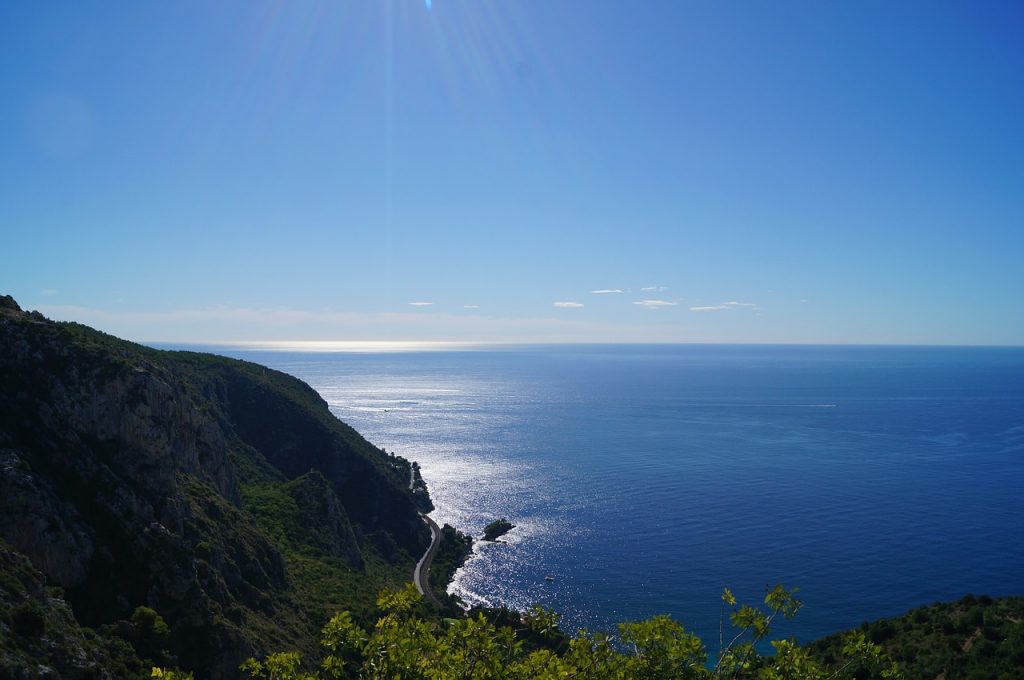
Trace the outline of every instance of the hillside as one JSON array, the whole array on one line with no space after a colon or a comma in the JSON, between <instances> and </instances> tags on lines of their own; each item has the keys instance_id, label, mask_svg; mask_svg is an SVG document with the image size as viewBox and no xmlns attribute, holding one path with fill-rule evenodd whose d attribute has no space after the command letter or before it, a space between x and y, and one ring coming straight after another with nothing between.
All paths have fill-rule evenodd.
<instances>
[{"instance_id":1,"label":"hillside","mask_svg":"<svg viewBox=\"0 0 1024 680\"><path fill-rule=\"evenodd\" d=\"M235 677L241 660L276 648L314 649L319 628L340 607L370 621L378 588L404 583L430 538L416 508L430 503L424 494L409 492L410 462L377 449L333 415L316 392L296 378L250 363L199 353L159 351L123 341L78 324L57 323L21 310L11 297L0 297L0 652L0 665L11 677L36 677L44 666L54 668L63 677L124 677L127 672L148 675L148 660L171 661L204 677Z\"/></svg>"},{"instance_id":2,"label":"hillside","mask_svg":"<svg viewBox=\"0 0 1024 680\"><path fill-rule=\"evenodd\" d=\"M889 656L899 664L907 678L926 680L1014 680L1024 677L1024 597L995 598L968 595L954 602L938 603L914 609L902 616L862 624L859 629L872 642L881 646ZM842 656L843 634L838 633L809 644L813 656L824 663L832 663ZM877 677L865 674L864 678Z\"/></svg>"}]
</instances>

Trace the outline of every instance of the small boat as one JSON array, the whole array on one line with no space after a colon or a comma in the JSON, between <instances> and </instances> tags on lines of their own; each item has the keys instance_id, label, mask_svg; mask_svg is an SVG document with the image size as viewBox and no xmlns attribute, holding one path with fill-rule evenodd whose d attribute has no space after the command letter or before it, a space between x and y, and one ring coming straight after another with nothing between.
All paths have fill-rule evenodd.
<instances>
[{"instance_id":1,"label":"small boat","mask_svg":"<svg viewBox=\"0 0 1024 680\"><path fill-rule=\"evenodd\" d=\"M546 581L551 582L555 580L554 577L555 576L548 575L544 577Z\"/></svg>"}]
</instances>

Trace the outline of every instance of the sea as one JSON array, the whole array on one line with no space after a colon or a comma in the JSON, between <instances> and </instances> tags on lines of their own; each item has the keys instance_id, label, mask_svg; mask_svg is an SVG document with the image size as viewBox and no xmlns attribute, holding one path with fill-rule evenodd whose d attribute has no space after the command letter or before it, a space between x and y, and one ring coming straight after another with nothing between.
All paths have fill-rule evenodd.
<instances>
[{"instance_id":1,"label":"sea","mask_svg":"<svg viewBox=\"0 0 1024 680\"><path fill-rule=\"evenodd\" d=\"M743 601L757 604L775 583L798 589L804 605L794 619L777 624L775 634L804 641L964 594L1024 595L1024 348L698 345L569 345L506 347L316 351L300 348L219 347L214 351L278 368L311 384L336 414L378 446L419 463L437 509L431 515L479 538L486 523L503 516L516 525L499 543L476 542L473 554L449 588L467 603L524 609L535 602L561 613L563 628L614 632L616 623L668 613L717 649L721 627L730 625L720 595L727 586Z\"/></svg>"}]
</instances>

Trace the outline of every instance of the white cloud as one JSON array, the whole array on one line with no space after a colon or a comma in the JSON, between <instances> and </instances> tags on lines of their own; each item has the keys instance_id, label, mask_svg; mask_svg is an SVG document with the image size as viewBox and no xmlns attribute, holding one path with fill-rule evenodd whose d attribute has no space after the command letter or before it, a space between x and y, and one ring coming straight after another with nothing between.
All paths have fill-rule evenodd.
<instances>
[{"instance_id":1,"label":"white cloud","mask_svg":"<svg viewBox=\"0 0 1024 680\"><path fill-rule=\"evenodd\" d=\"M553 307L560 308L583 308L584 304L573 301L557 301L553 303Z\"/></svg>"},{"instance_id":2,"label":"white cloud","mask_svg":"<svg viewBox=\"0 0 1024 680\"><path fill-rule=\"evenodd\" d=\"M735 301L727 301L717 305L699 306L695 306L688 308L694 312L708 312L715 311L732 310L740 308L757 308L756 303L747 303Z\"/></svg>"},{"instance_id":3,"label":"white cloud","mask_svg":"<svg viewBox=\"0 0 1024 680\"><path fill-rule=\"evenodd\" d=\"M673 306L677 306L679 303L669 301L653 299L647 299L649 300L634 301L633 304L650 309L654 309Z\"/></svg>"},{"instance_id":4,"label":"white cloud","mask_svg":"<svg viewBox=\"0 0 1024 680\"><path fill-rule=\"evenodd\" d=\"M462 306L465 309L479 309L481 305L473 304L467 304Z\"/></svg>"},{"instance_id":5,"label":"white cloud","mask_svg":"<svg viewBox=\"0 0 1024 680\"><path fill-rule=\"evenodd\" d=\"M407 303L411 306L415 306L419 307L430 306L434 304L428 301L415 301Z\"/></svg>"},{"instance_id":6,"label":"white cloud","mask_svg":"<svg viewBox=\"0 0 1024 680\"><path fill-rule=\"evenodd\" d=\"M600 289L596 290L589 291L593 294L600 294L598 295L607 294L618 294L624 292L620 289Z\"/></svg>"},{"instance_id":7,"label":"white cloud","mask_svg":"<svg viewBox=\"0 0 1024 680\"><path fill-rule=\"evenodd\" d=\"M641 291L646 292L662 292L668 290L668 288L664 286L649 286L645 287L641 287Z\"/></svg>"}]
</instances>

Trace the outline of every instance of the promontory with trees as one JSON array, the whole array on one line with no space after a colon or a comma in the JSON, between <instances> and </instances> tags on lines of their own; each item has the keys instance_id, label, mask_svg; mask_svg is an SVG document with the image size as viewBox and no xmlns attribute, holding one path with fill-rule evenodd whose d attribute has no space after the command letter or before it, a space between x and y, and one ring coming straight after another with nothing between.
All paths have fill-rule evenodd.
<instances>
[{"instance_id":1,"label":"promontory with trees","mask_svg":"<svg viewBox=\"0 0 1024 680\"><path fill-rule=\"evenodd\" d=\"M510 522L505 518L501 518L488 524L484 528L484 540L493 541L504 535L513 529L515 525Z\"/></svg>"}]
</instances>

